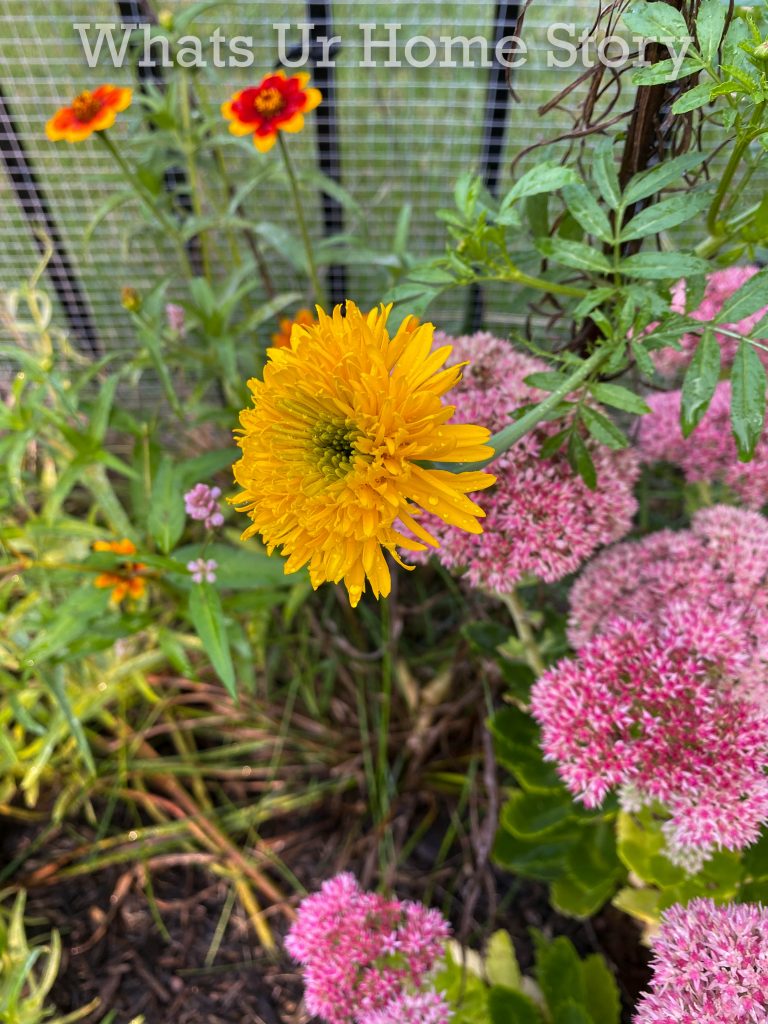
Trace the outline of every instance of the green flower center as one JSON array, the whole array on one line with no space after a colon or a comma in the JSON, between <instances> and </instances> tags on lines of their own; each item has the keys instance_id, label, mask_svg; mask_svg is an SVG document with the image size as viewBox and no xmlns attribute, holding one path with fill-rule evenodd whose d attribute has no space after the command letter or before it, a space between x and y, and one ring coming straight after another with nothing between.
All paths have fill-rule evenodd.
<instances>
[{"instance_id":1,"label":"green flower center","mask_svg":"<svg viewBox=\"0 0 768 1024\"><path fill-rule=\"evenodd\" d=\"M342 478L351 470L353 460L357 454L356 443L360 431L349 421L324 419L318 422L312 431L311 440L313 451L318 467L323 474L331 478Z\"/></svg>"}]
</instances>

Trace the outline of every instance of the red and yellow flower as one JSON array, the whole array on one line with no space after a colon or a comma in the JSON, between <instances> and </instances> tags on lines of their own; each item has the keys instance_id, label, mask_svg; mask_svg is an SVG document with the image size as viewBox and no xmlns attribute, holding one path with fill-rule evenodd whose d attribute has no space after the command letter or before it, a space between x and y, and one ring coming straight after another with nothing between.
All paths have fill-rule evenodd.
<instances>
[{"instance_id":1,"label":"red and yellow flower","mask_svg":"<svg viewBox=\"0 0 768 1024\"><path fill-rule=\"evenodd\" d=\"M66 140L71 143L82 141L96 131L102 131L113 126L117 113L124 110L130 105L132 98L132 89L103 83L93 91L84 91L73 100L70 106L59 109L46 124L46 134L49 140L54 141Z\"/></svg>"},{"instance_id":2,"label":"red and yellow flower","mask_svg":"<svg viewBox=\"0 0 768 1024\"><path fill-rule=\"evenodd\" d=\"M300 132L304 126L304 115L318 106L322 100L322 93L317 88L307 88L310 77L306 72L287 77L283 71L277 71L264 77L258 86L249 87L233 95L221 108L222 115L230 122L229 131L236 136L252 135L255 146L261 152L266 152L274 146L279 131L293 133Z\"/></svg>"},{"instance_id":3,"label":"red and yellow flower","mask_svg":"<svg viewBox=\"0 0 768 1024\"><path fill-rule=\"evenodd\" d=\"M112 592L110 600L112 604L119 604L128 596L134 599L138 599L144 594L146 587L146 580L140 573L146 568L142 563L126 561L121 567L119 571L101 573L93 582L96 587L106 589L111 588ZM95 552L109 552L119 556L127 556L135 554L137 549L130 539L124 538L117 541L97 541L92 545Z\"/></svg>"},{"instance_id":4,"label":"red and yellow flower","mask_svg":"<svg viewBox=\"0 0 768 1024\"><path fill-rule=\"evenodd\" d=\"M305 326L309 326L315 323L315 317L311 310L304 308L298 310L294 317L281 319L279 323L279 330L271 335L271 339L274 347L279 348L289 348L291 343L291 336L294 325Z\"/></svg>"}]
</instances>

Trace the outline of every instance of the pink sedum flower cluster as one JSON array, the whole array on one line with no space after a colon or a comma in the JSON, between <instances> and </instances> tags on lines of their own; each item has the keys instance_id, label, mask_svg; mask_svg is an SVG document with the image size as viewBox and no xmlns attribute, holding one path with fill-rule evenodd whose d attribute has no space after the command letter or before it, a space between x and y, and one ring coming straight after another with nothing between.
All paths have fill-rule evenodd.
<instances>
[{"instance_id":1,"label":"pink sedum flower cluster","mask_svg":"<svg viewBox=\"0 0 768 1024\"><path fill-rule=\"evenodd\" d=\"M659 931L652 943L654 953L652 989L640 999L633 1024L764 1024L768 1019L768 911L757 904L717 905L712 900L694 899L686 906L675 905L666 911Z\"/></svg>"},{"instance_id":2,"label":"pink sedum flower cluster","mask_svg":"<svg viewBox=\"0 0 768 1024\"><path fill-rule=\"evenodd\" d=\"M191 518L198 521L202 521L207 529L214 529L223 525L224 517L219 508L218 500L221 495L221 489L217 487L211 487L204 483L198 483L184 495L186 513Z\"/></svg>"},{"instance_id":3,"label":"pink sedum flower cluster","mask_svg":"<svg viewBox=\"0 0 768 1024\"><path fill-rule=\"evenodd\" d=\"M614 616L650 623L658 628L676 618L680 629L687 610L691 648L703 655L712 654L714 642L721 646L719 657L724 673L740 683L740 695L750 695L768 708L768 520L758 513L729 506L716 506L696 512L689 530L656 532L639 540L620 543L598 555L577 580L570 591L569 642L578 651Z\"/></svg>"},{"instance_id":4,"label":"pink sedum flower cluster","mask_svg":"<svg viewBox=\"0 0 768 1024\"><path fill-rule=\"evenodd\" d=\"M739 462L737 448L731 432L730 415L731 387L729 381L722 381L718 385L709 408L699 425L687 439L683 437L680 425L681 390L651 395L647 400L652 412L641 418L638 428L637 445L641 457L645 463L664 461L679 467L688 482L710 481L726 485L748 507L758 509L768 503L768 434L764 434L758 443L753 460L747 463Z\"/></svg>"},{"instance_id":5,"label":"pink sedum flower cluster","mask_svg":"<svg viewBox=\"0 0 768 1024\"><path fill-rule=\"evenodd\" d=\"M637 506L632 491L639 472L638 458L633 451L613 452L599 445L591 448L599 483L593 492L571 468L563 449L547 460L539 458L543 442L561 427L546 423L522 439L493 463L498 483L484 494L483 507L486 513L482 535L467 534L429 515L423 523L441 544L435 556L450 570L464 569L471 585L508 593L520 579L530 574L551 583L573 572L601 546L621 538L628 532ZM469 361L462 381L451 393L456 422L477 423L497 432L510 422L510 413L524 404L542 399L543 392L524 383L527 375L549 369L544 362L514 350L507 342L484 332L455 339L439 332L435 336L435 345L452 345L451 364ZM430 552L411 556L416 561L426 561Z\"/></svg>"},{"instance_id":6,"label":"pink sedum flower cluster","mask_svg":"<svg viewBox=\"0 0 768 1024\"><path fill-rule=\"evenodd\" d=\"M610 618L596 635L580 647L577 657L564 659L540 677L532 689L531 709L542 728L542 746L547 760L554 761L565 784L587 807L598 807L611 789L623 790L625 810L660 802L670 814L663 827L671 860L693 871L718 848L738 849L755 842L768 815L768 715L752 701L739 695L728 674L739 660L729 633L731 622L727 609L723 617L695 606L669 604L665 622L658 625L648 621Z\"/></svg>"},{"instance_id":7,"label":"pink sedum flower cluster","mask_svg":"<svg viewBox=\"0 0 768 1024\"><path fill-rule=\"evenodd\" d=\"M442 954L450 930L448 924L439 912L414 902L393 900L360 889L353 875L346 872L324 883L319 891L303 901L285 944L292 957L305 966L306 1004L310 1013L318 1015L330 1024L384 1024L425 1020L425 1024L447 1024L450 1015L446 1002L429 987L429 978ZM429 1016L419 1017L422 1007Z\"/></svg>"},{"instance_id":8,"label":"pink sedum flower cluster","mask_svg":"<svg viewBox=\"0 0 768 1024\"><path fill-rule=\"evenodd\" d=\"M704 324L713 321L718 315L726 302L732 295L758 272L758 266L735 266L713 272L708 276L703 299L697 308L688 315ZM700 335L688 333L679 338L681 349L666 348L653 355L658 371L665 375L671 375L688 365L700 339ZM767 305L766 308L738 322L725 324L726 329L742 334L749 334L768 311ZM728 365L733 362L738 345L738 340L716 331L716 337L721 347L723 364ZM681 281L673 288L671 306L673 312L685 313L686 301L686 281Z\"/></svg>"}]
</instances>

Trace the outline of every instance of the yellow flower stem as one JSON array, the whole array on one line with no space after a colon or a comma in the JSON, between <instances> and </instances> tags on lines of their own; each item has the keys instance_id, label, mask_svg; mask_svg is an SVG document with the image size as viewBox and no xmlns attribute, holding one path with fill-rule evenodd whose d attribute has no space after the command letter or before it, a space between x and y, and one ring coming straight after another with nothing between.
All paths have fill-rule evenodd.
<instances>
[{"instance_id":1,"label":"yellow flower stem","mask_svg":"<svg viewBox=\"0 0 768 1024\"><path fill-rule=\"evenodd\" d=\"M519 440L547 416L559 403L580 386L606 361L614 350L611 345L604 345L596 350L574 370L562 385L522 416L491 437L488 443L494 450L494 455L483 462L469 463L423 463L426 467L457 473L480 470L509 449Z\"/></svg>"},{"instance_id":2,"label":"yellow flower stem","mask_svg":"<svg viewBox=\"0 0 768 1024\"><path fill-rule=\"evenodd\" d=\"M194 277L187 253L179 234L178 228L158 205L151 194L147 191L132 169L109 137L106 131L95 133L108 150L122 172L124 177L148 211L154 216L172 239L185 275L189 278Z\"/></svg>"},{"instance_id":3,"label":"yellow flower stem","mask_svg":"<svg viewBox=\"0 0 768 1024\"><path fill-rule=\"evenodd\" d=\"M307 267L314 295L314 301L325 310L327 306L324 291L321 285L314 257L312 245L304 215L299 186L292 160L281 131L277 132L277 139L291 188L297 218L307 259Z\"/></svg>"}]
</instances>

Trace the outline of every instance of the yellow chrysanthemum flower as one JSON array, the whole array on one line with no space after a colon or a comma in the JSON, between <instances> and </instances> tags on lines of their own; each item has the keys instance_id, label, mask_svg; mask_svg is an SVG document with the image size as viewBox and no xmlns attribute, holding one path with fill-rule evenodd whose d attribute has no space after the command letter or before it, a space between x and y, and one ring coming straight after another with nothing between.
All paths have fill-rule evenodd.
<instances>
[{"instance_id":1,"label":"yellow chrysanthemum flower","mask_svg":"<svg viewBox=\"0 0 768 1024\"><path fill-rule=\"evenodd\" d=\"M375 596L390 594L391 578L383 551L388 551L403 566L396 549L419 551L438 543L416 520L422 508L471 533L482 533L478 520L485 514L466 494L491 486L496 478L482 471L457 473L423 467L419 462L479 462L493 456L484 427L449 423L455 409L440 400L460 379L461 367L442 368L451 351L448 346L432 351L434 325L426 324L412 330L408 320L391 339L385 326L391 306L363 313L350 301L343 316L339 305L330 317L318 307L318 322L294 328L290 348L270 348L262 380L249 380L254 406L240 413L242 458L234 465L234 475L243 492L230 499L253 520L242 538L259 533L270 553L278 546L287 557L286 574L308 565L312 586L344 580L352 606L357 604L368 580Z\"/></svg>"}]
</instances>

